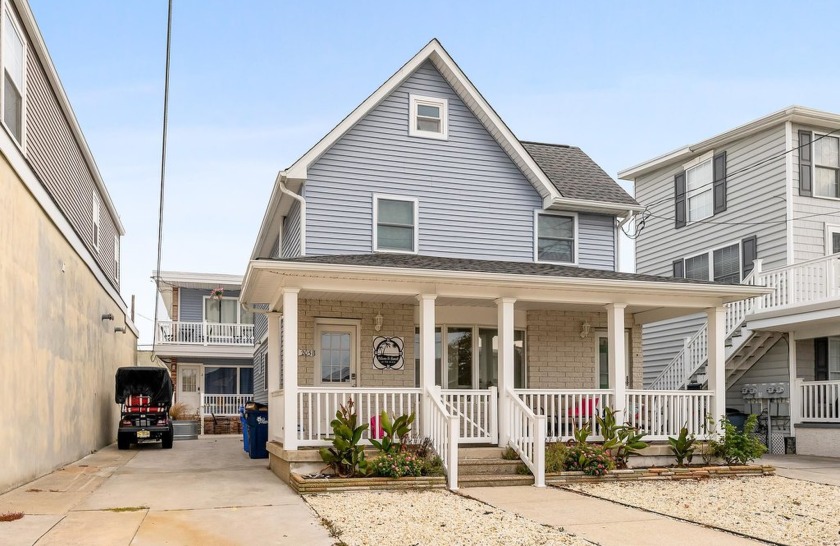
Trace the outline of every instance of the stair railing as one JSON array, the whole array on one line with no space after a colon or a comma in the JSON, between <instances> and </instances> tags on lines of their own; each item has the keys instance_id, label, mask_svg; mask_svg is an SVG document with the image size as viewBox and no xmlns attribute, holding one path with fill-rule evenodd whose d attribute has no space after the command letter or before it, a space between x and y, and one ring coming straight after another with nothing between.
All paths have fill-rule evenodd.
<instances>
[{"instance_id":1,"label":"stair railing","mask_svg":"<svg viewBox=\"0 0 840 546\"><path fill-rule=\"evenodd\" d=\"M440 386L435 386L425 390L429 435L436 452L440 458L446 471L448 488L453 491L458 490L458 455L459 433L459 420L457 416L450 415L444 406L441 397Z\"/></svg>"},{"instance_id":2,"label":"stair railing","mask_svg":"<svg viewBox=\"0 0 840 546\"><path fill-rule=\"evenodd\" d=\"M531 471L534 477L536 487L545 487L545 453L546 419L545 415L537 415L512 391L508 390L507 394L510 401L510 437L509 444L517 453L523 462Z\"/></svg>"}]
</instances>

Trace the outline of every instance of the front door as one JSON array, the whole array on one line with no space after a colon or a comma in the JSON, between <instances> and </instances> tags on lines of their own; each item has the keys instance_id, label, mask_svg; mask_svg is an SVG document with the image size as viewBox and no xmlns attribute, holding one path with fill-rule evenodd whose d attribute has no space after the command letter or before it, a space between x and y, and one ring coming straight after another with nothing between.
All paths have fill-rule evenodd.
<instances>
[{"instance_id":1,"label":"front door","mask_svg":"<svg viewBox=\"0 0 840 546\"><path fill-rule=\"evenodd\" d=\"M195 365L179 364L177 374L177 401L188 406L190 413L198 413L200 402L201 386L200 365Z\"/></svg>"},{"instance_id":2,"label":"front door","mask_svg":"<svg viewBox=\"0 0 840 546\"><path fill-rule=\"evenodd\" d=\"M317 325L316 336L318 349L316 358L319 365L318 370L316 370L317 378L321 385L348 386L359 386L356 377L357 370L356 355L358 354L356 334L356 325L328 324Z\"/></svg>"}]
</instances>

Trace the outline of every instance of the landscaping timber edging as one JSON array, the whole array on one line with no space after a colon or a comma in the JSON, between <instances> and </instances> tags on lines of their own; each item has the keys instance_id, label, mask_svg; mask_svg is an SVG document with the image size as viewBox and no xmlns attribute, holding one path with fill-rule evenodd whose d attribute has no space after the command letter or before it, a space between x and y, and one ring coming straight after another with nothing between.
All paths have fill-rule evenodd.
<instances>
[{"instance_id":1,"label":"landscaping timber edging","mask_svg":"<svg viewBox=\"0 0 840 546\"><path fill-rule=\"evenodd\" d=\"M609 470L605 476L589 476L580 471L569 471L557 473L546 474L546 483L552 485L558 485L578 483L590 483L624 481L668 480L752 477L775 475L775 468L767 465L733 465L731 466L709 466L684 468L658 467L616 470Z\"/></svg>"},{"instance_id":2,"label":"landscaping timber edging","mask_svg":"<svg viewBox=\"0 0 840 546\"><path fill-rule=\"evenodd\" d=\"M290 486L300 495L319 493L354 491L387 490L428 489L442 489L446 487L446 478L442 476L409 477L397 478L368 477L350 478L307 478L293 472L290 477Z\"/></svg>"}]
</instances>

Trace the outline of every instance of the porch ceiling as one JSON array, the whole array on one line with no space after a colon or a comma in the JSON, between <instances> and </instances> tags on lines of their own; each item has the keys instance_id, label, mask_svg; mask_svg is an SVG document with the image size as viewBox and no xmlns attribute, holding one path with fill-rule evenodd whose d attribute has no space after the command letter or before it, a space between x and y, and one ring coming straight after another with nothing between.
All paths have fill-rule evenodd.
<instances>
[{"instance_id":1,"label":"porch ceiling","mask_svg":"<svg viewBox=\"0 0 840 546\"><path fill-rule=\"evenodd\" d=\"M283 289L298 289L300 298L325 299L387 303L416 303L417 294L434 294L438 296L436 305L494 306L497 298L515 298L517 309L549 309L602 311L607 304L623 302L638 324L651 322L698 312L730 302L767 293L768 289L761 287L704 283L683 283L631 278L598 278L504 274L469 271L455 271L384 268L298 262L256 260L249 264L240 300L244 304L268 304L271 310L280 311Z\"/></svg>"}]
</instances>

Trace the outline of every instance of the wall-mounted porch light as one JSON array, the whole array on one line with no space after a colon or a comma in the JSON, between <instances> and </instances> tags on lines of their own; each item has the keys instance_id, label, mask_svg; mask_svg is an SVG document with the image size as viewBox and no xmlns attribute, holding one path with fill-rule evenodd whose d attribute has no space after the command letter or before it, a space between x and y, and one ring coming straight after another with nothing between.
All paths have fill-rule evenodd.
<instances>
[{"instance_id":1,"label":"wall-mounted porch light","mask_svg":"<svg viewBox=\"0 0 840 546\"><path fill-rule=\"evenodd\" d=\"M586 338L589 333L591 326L587 321L585 321L581 323L581 327L580 336L582 338Z\"/></svg>"},{"instance_id":2,"label":"wall-mounted porch light","mask_svg":"<svg viewBox=\"0 0 840 546\"><path fill-rule=\"evenodd\" d=\"M377 333L378 332L382 329L383 323L383 319L382 314L378 312L374 319L374 329Z\"/></svg>"}]
</instances>

